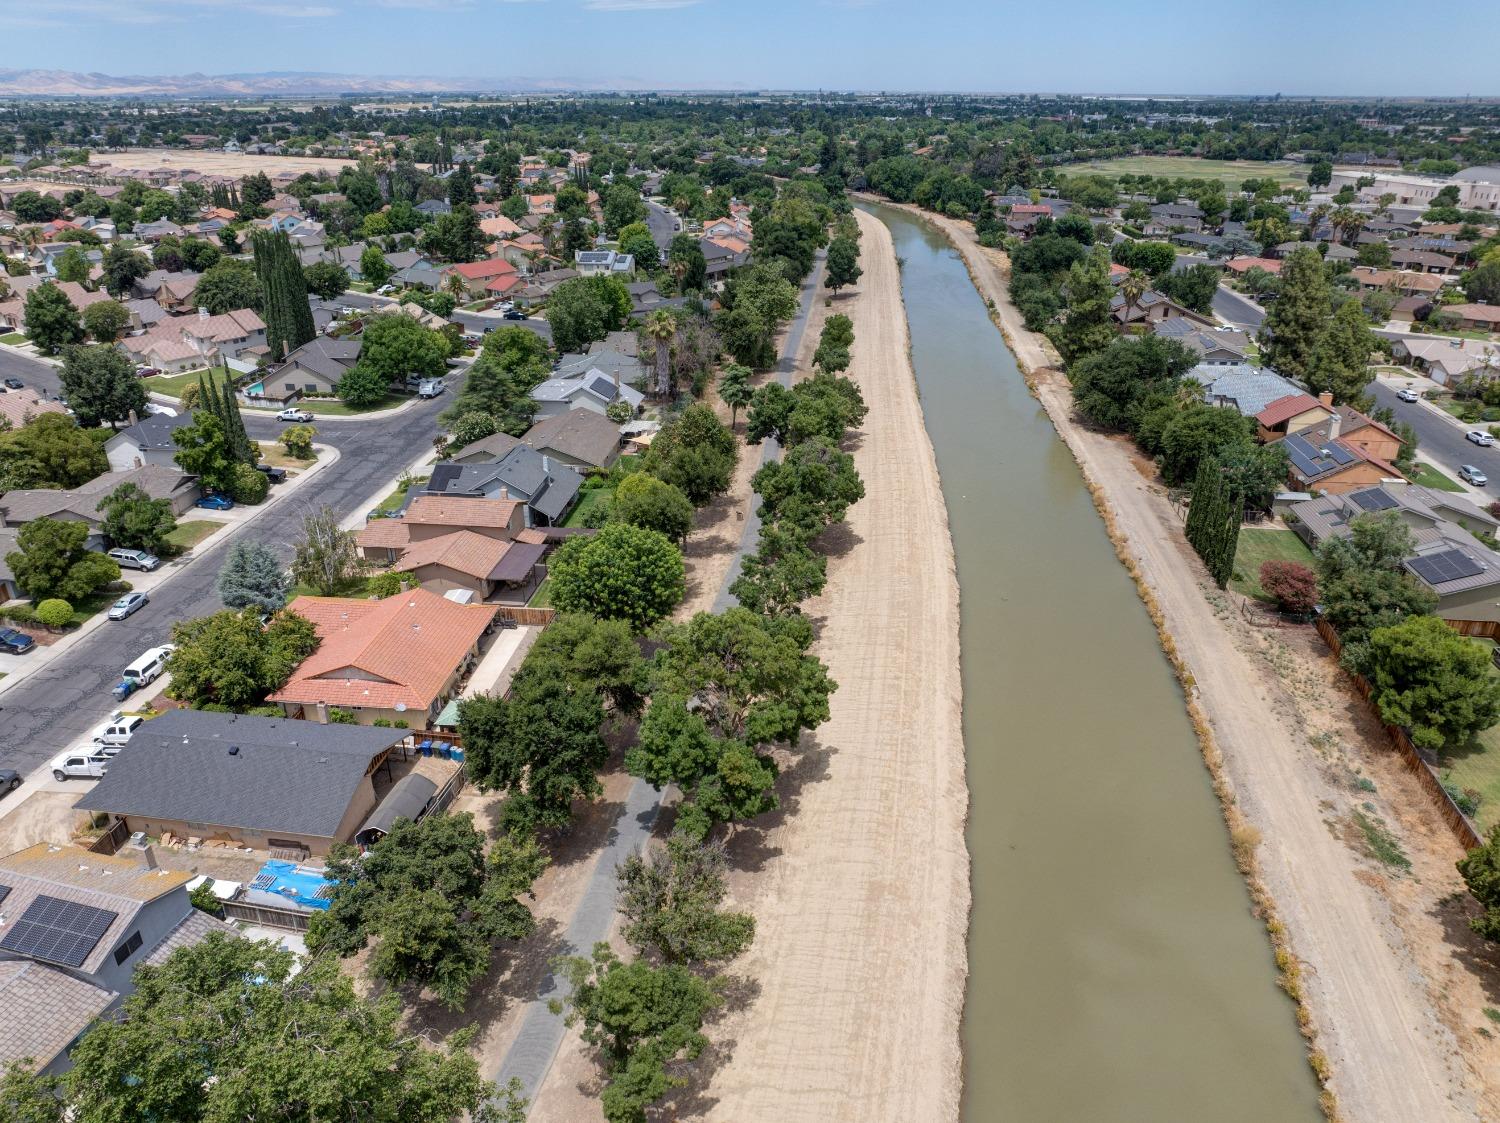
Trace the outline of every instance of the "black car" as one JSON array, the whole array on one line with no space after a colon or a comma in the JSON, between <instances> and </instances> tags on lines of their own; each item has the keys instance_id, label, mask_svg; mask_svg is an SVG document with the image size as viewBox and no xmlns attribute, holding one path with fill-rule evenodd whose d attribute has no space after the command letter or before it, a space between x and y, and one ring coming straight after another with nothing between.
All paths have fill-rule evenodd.
<instances>
[{"instance_id":1,"label":"black car","mask_svg":"<svg viewBox=\"0 0 1500 1123\"><path fill-rule=\"evenodd\" d=\"M518 310L512 310L504 313L504 320L514 321L525 320L529 318L526 313Z\"/></svg>"},{"instance_id":2,"label":"black car","mask_svg":"<svg viewBox=\"0 0 1500 1123\"><path fill-rule=\"evenodd\" d=\"M14 770L8 769L0 769L0 797L17 789L23 780L20 774Z\"/></svg>"},{"instance_id":3,"label":"black car","mask_svg":"<svg viewBox=\"0 0 1500 1123\"><path fill-rule=\"evenodd\" d=\"M0 628L0 652L19 655L31 650L35 645L35 641L30 635L11 628Z\"/></svg>"},{"instance_id":4,"label":"black car","mask_svg":"<svg viewBox=\"0 0 1500 1123\"><path fill-rule=\"evenodd\" d=\"M283 482L286 478L286 470L283 468L270 466L263 464L257 464L256 469L267 476L269 483L274 484Z\"/></svg>"},{"instance_id":5,"label":"black car","mask_svg":"<svg viewBox=\"0 0 1500 1123\"><path fill-rule=\"evenodd\" d=\"M4 385L11 389L20 389L24 388L24 383L18 378L11 377L4 380Z\"/></svg>"}]
</instances>

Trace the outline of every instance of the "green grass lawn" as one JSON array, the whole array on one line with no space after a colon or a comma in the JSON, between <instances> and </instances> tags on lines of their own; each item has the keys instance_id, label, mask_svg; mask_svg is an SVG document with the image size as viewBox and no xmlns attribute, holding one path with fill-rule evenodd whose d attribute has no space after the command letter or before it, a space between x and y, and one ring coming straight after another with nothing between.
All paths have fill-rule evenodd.
<instances>
[{"instance_id":1,"label":"green grass lawn","mask_svg":"<svg viewBox=\"0 0 1500 1123\"><path fill-rule=\"evenodd\" d=\"M377 504L374 510L381 513L388 513L396 511L402 507L409 484L421 485L426 483L430 477L424 475L416 477L410 481L398 482L397 487Z\"/></svg>"},{"instance_id":2,"label":"green grass lawn","mask_svg":"<svg viewBox=\"0 0 1500 1123\"><path fill-rule=\"evenodd\" d=\"M147 392L165 395L175 399L179 398L184 388L190 384L196 385L201 375L208 373L210 378L220 385L224 382L225 374L223 368L215 368L209 372L197 369L172 375L156 375L144 380Z\"/></svg>"},{"instance_id":3,"label":"green grass lawn","mask_svg":"<svg viewBox=\"0 0 1500 1123\"><path fill-rule=\"evenodd\" d=\"M601 487L583 491L577 504L567 517L563 525L569 528L590 526L589 519L596 510L602 513L607 512L614 500L614 489L610 487Z\"/></svg>"},{"instance_id":4,"label":"green grass lawn","mask_svg":"<svg viewBox=\"0 0 1500 1123\"><path fill-rule=\"evenodd\" d=\"M28 337L21 333L7 333L0 336L0 344L5 344L14 346L18 346L28 342Z\"/></svg>"},{"instance_id":5,"label":"green grass lawn","mask_svg":"<svg viewBox=\"0 0 1500 1123\"><path fill-rule=\"evenodd\" d=\"M408 400L404 395L388 394L384 398L370 406L354 407L340 401L328 399L303 399L295 403L297 408L305 409L317 416L346 416L363 414L386 409L399 405Z\"/></svg>"},{"instance_id":6,"label":"green grass lawn","mask_svg":"<svg viewBox=\"0 0 1500 1123\"><path fill-rule=\"evenodd\" d=\"M1209 160L1192 157L1134 156L1064 165L1063 170L1068 174L1099 174L1114 176L1125 174L1192 179L1217 180L1226 185L1236 187L1245 179L1272 176L1286 184L1303 184L1307 180L1305 167L1282 162Z\"/></svg>"},{"instance_id":7,"label":"green grass lawn","mask_svg":"<svg viewBox=\"0 0 1500 1123\"><path fill-rule=\"evenodd\" d=\"M362 293L369 293L373 291L374 286L368 282L362 281L351 281L347 291L352 291Z\"/></svg>"},{"instance_id":8,"label":"green grass lawn","mask_svg":"<svg viewBox=\"0 0 1500 1123\"><path fill-rule=\"evenodd\" d=\"M1253 528L1241 530L1238 541L1233 575L1228 587L1243 595L1270 603L1271 599L1259 585L1259 572L1262 564L1273 560L1292 561L1311 567L1313 556L1301 539L1291 530Z\"/></svg>"},{"instance_id":9,"label":"green grass lawn","mask_svg":"<svg viewBox=\"0 0 1500 1123\"><path fill-rule=\"evenodd\" d=\"M225 524L219 522L203 519L190 520L179 523L167 537L168 542L180 552L190 549Z\"/></svg>"},{"instance_id":10,"label":"green grass lawn","mask_svg":"<svg viewBox=\"0 0 1500 1123\"><path fill-rule=\"evenodd\" d=\"M380 574L371 573L350 580L341 585L334 595L341 597L365 597L371 595L370 582ZM294 586L290 593L290 599L299 596L320 596L325 595L311 586L299 583Z\"/></svg>"},{"instance_id":11,"label":"green grass lawn","mask_svg":"<svg viewBox=\"0 0 1500 1123\"><path fill-rule=\"evenodd\" d=\"M1465 492L1464 487L1431 465L1423 462L1418 462L1415 471L1409 473L1411 481L1419 485L1439 490L1458 493Z\"/></svg>"},{"instance_id":12,"label":"green grass lawn","mask_svg":"<svg viewBox=\"0 0 1500 1123\"><path fill-rule=\"evenodd\" d=\"M286 468L294 471L305 469L317 461L316 450L312 457L306 460L302 460L288 454L280 444L273 442L259 442L261 453L261 463L276 467Z\"/></svg>"},{"instance_id":13,"label":"green grass lawn","mask_svg":"<svg viewBox=\"0 0 1500 1123\"><path fill-rule=\"evenodd\" d=\"M528 603L528 607L552 607L549 576L539 586Z\"/></svg>"}]
</instances>

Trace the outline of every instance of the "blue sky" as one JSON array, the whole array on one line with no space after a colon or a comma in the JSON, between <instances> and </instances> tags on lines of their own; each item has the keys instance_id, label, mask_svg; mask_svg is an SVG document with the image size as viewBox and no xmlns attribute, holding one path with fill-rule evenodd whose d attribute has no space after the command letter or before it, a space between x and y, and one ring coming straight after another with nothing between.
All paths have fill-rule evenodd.
<instances>
[{"instance_id":1,"label":"blue sky","mask_svg":"<svg viewBox=\"0 0 1500 1123\"><path fill-rule=\"evenodd\" d=\"M0 0L0 66L130 74L223 73L280 70L624 81L671 87L1101 92L1429 95L1500 95L1500 68L1482 65L1480 45L1500 39L1500 3L1451 0L1437 24L1396 0L1127 1L1123 0L922 0L409 0Z\"/></svg>"}]
</instances>

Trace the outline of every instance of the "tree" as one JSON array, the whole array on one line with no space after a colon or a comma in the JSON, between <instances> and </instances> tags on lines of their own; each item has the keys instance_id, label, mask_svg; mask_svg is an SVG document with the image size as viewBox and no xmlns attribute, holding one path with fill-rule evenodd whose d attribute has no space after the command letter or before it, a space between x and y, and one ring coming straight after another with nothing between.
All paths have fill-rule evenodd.
<instances>
[{"instance_id":1,"label":"tree","mask_svg":"<svg viewBox=\"0 0 1500 1123\"><path fill-rule=\"evenodd\" d=\"M1326 186L1330 184L1333 170L1331 161L1324 159L1318 159L1310 167L1308 172L1307 181L1309 187L1315 187Z\"/></svg>"},{"instance_id":2,"label":"tree","mask_svg":"<svg viewBox=\"0 0 1500 1123\"><path fill-rule=\"evenodd\" d=\"M49 195L44 195L34 190L29 189L17 193L11 202L11 208L19 219L25 223L42 223L49 222L61 217L63 213L63 204Z\"/></svg>"},{"instance_id":3,"label":"tree","mask_svg":"<svg viewBox=\"0 0 1500 1123\"><path fill-rule=\"evenodd\" d=\"M279 610L263 628L261 621L262 608L253 604L239 610L227 610L173 624L172 639L176 647L167 665L172 675L169 696L194 708L219 707L239 712L262 703L267 695L283 687L297 667L320 645L312 623L295 613Z\"/></svg>"},{"instance_id":4,"label":"tree","mask_svg":"<svg viewBox=\"0 0 1500 1123\"><path fill-rule=\"evenodd\" d=\"M55 263L55 273L59 281L83 284L89 279L91 268L88 259L78 246L72 245L63 251L58 257Z\"/></svg>"},{"instance_id":5,"label":"tree","mask_svg":"<svg viewBox=\"0 0 1500 1123\"><path fill-rule=\"evenodd\" d=\"M1177 413L1164 429L1161 439L1161 469L1163 477L1170 485L1180 486L1195 478L1202 462L1211 458L1217 459L1236 449L1247 448L1253 443L1252 434L1253 422L1232 409L1225 409L1196 401Z\"/></svg>"},{"instance_id":6,"label":"tree","mask_svg":"<svg viewBox=\"0 0 1500 1123\"><path fill-rule=\"evenodd\" d=\"M82 319L85 328L90 336L99 343L108 344L113 343L129 324L130 314L122 305L114 301L98 301L85 308Z\"/></svg>"},{"instance_id":7,"label":"tree","mask_svg":"<svg viewBox=\"0 0 1500 1123\"><path fill-rule=\"evenodd\" d=\"M91 428L107 422L113 429L132 415L145 416L147 397L142 380L138 378L128 357L112 345L97 346L75 346L68 348L60 374L62 383L80 426Z\"/></svg>"},{"instance_id":8,"label":"tree","mask_svg":"<svg viewBox=\"0 0 1500 1123\"><path fill-rule=\"evenodd\" d=\"M386 283L394 271L378 246L368 244L361 254L359 264L360 274L364 281L378 288Z\"/></svg>"},{"instance_id":9,"label":"tree","mask_svg":"<svg viewBox=\"0 0 1500 1123\"><path fill-rule=\"evenodd\" d=\"M460 1118L517 1120L521 1103L515 1086L502 1090L483 1080L461 1034L440 1048L403 1029L399 1002L361 999L333 957L306 960L270 943L215 934L175 951L163 964L138 968L121 1018L99 1021L75 1047L76 1066L67 1077L67 1105L79 1120L136 1123L169 1119L177 1123L216 1123L229 1119L358 1119L365 1123L456 1123Z\"/></svg>"},{"instance_id":10,"label":"tree","mask_svg":"<svg viewBox=\"0 0 1500 1123\"><path fill-rule=\"evenodd\" d=\"M43 354L55 355L65 347L82 341L84 334L77 310L61 289L49 281L41 284L30 290L26 297L23 323L26 334Z\"/></svg>"},{"instance_id":11,"label":"tree","mask_svg":"<svg viewBox=\"0 0 1500 1123\"><path fill-rule=\"evenodd\" d=\"M243 178L240 187L240 197L248 207L261 207L269 203L276 193L270 179L261 170Z\"/></svg>"},{"instance_id":12,"label":"tree","mask_svg":"<svg viewBox=\"0 0 1500 1123\"><path fill-rule=\"evenodd\" d=\"M1217 459L1210 455L1199 461L1185 532L1188 541L1199 555L1218 587L1223 589L1234 572L1234 561L1242 512L1242 498L1232 490L1220 467Z\"/></svg>"},{"instance_id":13,"label":"tree","mask_svg":"<svg viewBox=\"0 0 1500 1123\"><path fill-rule=\"evenodd\" d=\"M478 217L470 205L454 206L450 213L437 216L436 221L424 232L422 244L430 252L440 259L456 263L470 262L483 257L488 239L480 228Z\"/></svg>"},{"instance_id":14,"label":"tree","mask_svg":"<svg viewBox=\"0 0 1500 1123\"><path fill-rule=\"evenodd\" d=\"M1091 423L1106 428L1135 433L1145 402L1163 392L1170 392L1184 375L1196 365L1196 354L1179 343L1153 334L1118 339L1103 351L1087 356L1075 364L1069 371L1074 401L1080 411Z\"/></svg>"},{"instance_id":15,"label":"tree","mask_svg":"<svg viewBox=\"0 0 1500 1123\"><path fill-rule=\"evenodd\" d=\"M803 601L821 593L826 583L826 559L808 548L808 534L796 528L772 523L761 528L756 551L743 559L740 574L731 585L730 591L741 606L766 616L781 616L798 612Z\"/></svg>"},{"instance_id":16,"label":"tree","mask_svg":"<svg viewBox=\"0 0 1500 1123\"><path fill-rule=\"evenodd\" d=\"M842 440L848 430L861 424L868 411L857 384L844 377L819 373L798 383L790 391L778 383L769 383L754 392L747 421L747 440L754 445L771 436L787 446L822 435L836 443Z\"/></svg>"},{"instance_id":17,"label":"tree","mask_svg":"<svg viewBox=\"0 0 1500 1123\"><path fill-rule=\"evenodd\" d=\"M376 373L388 383L399 382L414 374L426 378L442 377L447 371L446 362L450 353L446 338L440 333L427 328L411 317L396 313L375 316L368 324L363 335L359 363Z\"/></svg>"},{"instance_id":18,"label":"tree","mask_svg":"<svg viewBox=\"0 0 1500 1123\"><path fill-rule=\"evenodd\" d=\"M480 355L471 366L462 390L451 407L443 413L443 419L451 425L464 416L475 413L495 417L501 430L517 437L529 428L535 406L529 399L530 390L550 376L551 363L547 345L534 332L518 327L503 327L485 335Z\"/></svg>"},{"instance_id":19,"label":"tree","mask_svg":"<svg viewBox=\"0 0 1500 1123\"><path fill-rule=\"evenodd\" d=\"M1221 270L1209 264L1198 264L1179 271L1169 272L1158 281L1157 287L1163 294L1194 311L1204 314L1210 313L1213 298L1217 291Z\"/></svg>"},{"instance_id":20,"label":"tree","mask_svg":"<svg viewBox=\"0 0 1500 1123\"><path fill-rule=\"evenodd\" d=\"M1457 861L1457 867L1471 894L1483 909L1482 915L1469 920L1469 926L1474 932L1487 940L1500 942L1500 824L1496 824L1490 831L1484 844L1469 851L1465 858Z\"/></svg>"},{"instance_id":21,"label":"tree","mask_svg":"<svg viewBox=\"0 0 1500 1123\"><path fill-rule=\"evenodd\" d=\"M595 276L570 279L557 286L548 299L547 314L554 346L563 353L586 350L587 343L603 339L607 333L622 328L630 312L629 295L622 282L613 277Z\"/></svg>"},{"instance_id":22,"label":"tree","mask_svg":"<svg viewBox=\"0 0 1500 1123\"><path fill-rule=\"evenodd\" d=\"M1315 248L1309 245L1299 247L1285 258L1280 275L1279 295L1268 311L1260 335L1263 358L1277 373L1297 381L1309 382L1313 371L1313 355L1323 335L1330 306L1329 289L1322 260Z\"/></svg>"},{"instance_id":23,"label":"tree","mask_svg":"<svg viewBox=\"0 0 1500 1123\"><path fill-rule=\"evenodd\" d=\"M199 279L194 291L194 300L198 307L218 316L238 309L249 309L259 312L266 311L262 283L254 268L248 263L225 257L207 270Z\"/></svg>"},{"instance_id":24,"label":"tree","mask_svg":"<svg viewBox=\"0 0 1500 1123\"><path fill-rule=\"evenodd\" d=\"M241 463L237 456L230 436L222 420L209 409L197 409L193 414L193 424L173 429L172 438L178 449L174 458L182 471L198 476L204 487L212 491L232 494L234 483L234 468Z\"/></svg>"},{"instance_id":25,"label":"tree","mask_svg":"<svg viewBox=\"0 0 1500 1123\"><path fill-rule=\"evenodd\" d=\"M1306 374L1306 382L1312 394L1331 391L1336 403L1359 404L1364 396L1364 389L1374 377L1368 362L1377 342L1359 302L1351 299L1342 304L1323 330L1314 348Z\"/></svg>"},{"instance_id":26,"label":"tree","mask_svg":"<svg viewBox=\"0 0 1500 1123\"><path fill-rule=\"evenodd\" d=\"M1111 300L1114 294L1114 287L1110 280L1108 255L1102 247L1097 247L1089 257L1071 265L1066 283L1067 315L1063 323L1052 329L1052 338L1064 360L1069 364L1088 355L1108 347L1117 335L1111 315Z\"/></svg>"},{"instance_id":27,"label":"tree","mask_svg":"<svg viewBox=\"0 0 1500 1123\"><path fill-rule=\"evenodd\" d=\"M332 301L340 296L348 289L350 282L349 274L344 268L333 262L319 261L303 269L307 291L326 301Z\"/></svg>"},{"instance_id":28,"label":"tree","mask_svg":"<svg viewBox=\"0 0 1500 1123\"><path fill-rule=\"evenodd\" d=\"M177 525L170 498L154 499L135 483L123 483L98 503L96 509L104 514L102 528L105 536L113 546L161 553L169 546L168 538Z\"/></svg>"},{"instance_id":29,"label":"tree","mask_svg":"<svg viewBox=\"0 0 1500 1123\"><path fill-rule=\"evenodd\" d=\"M74 610L71 604L66 600L58 598L50 598L42 601L35 607L37 621L52 631L58 631L67 626L72 621Z\"/></svg>"},{"instance_id":30,"label":"tree","mask_svg":"<svg viewBox=\"0 0 1500 1123\"><path fill-rule=\"evenodd\" d=\"M43 413L17 429L0 430L0 478L7 490L14 487L43 487L72 488L90 480L109 469L102 446L70 418L60 413Z\"/></svg>"},{"instance_id":31,"label":"tree","mask_svg":"<svg viewBox=\"0 0 1500 1123\"><path fill-rule=\"evenodd\" d=\"M606 701L617 713L632 714L638 712L642 701L644 665L635 635L626 621L600 619L584 614L559 613L533 646L530 657L534 664L552 663L574 691L593 692Z\"/></svg>"},{"instance_id":32,"label":"tree","mask_svg":"<svg viewBox=\"0 0 1500 1123\"><path fill-rule=\"evenodd\" d=\"M647 216L647 209L636 186L629 182L618 182L603 190L601 205L606 233L621 238L625 229L632 224L642 223Z\"/></svg>"},{"instance_id":33,"label":"tree","mask_svg":"<svg viewBox=\"0 0 1500 1123\"><path fill-rule=\"evenodd\" d=\"M0 1075L0 1117L15 1123L67 1123L66 1106L62 1099L63 1086L61 1077L42 1075L34 1071L29 1059L11 1062Z\"/></svg>"},{"instance_id":34,"label":"tree","mask_svg":"<svg viewBox=\"0 0 1500 1123\"><path fill-rule=\"evenodd\" d=\"M848 237L836 237L830 242L827 252L825 266L825 283L836 295L839 289L855 284L863 272L858 263L859 253L858 241Z\"/></svg>"},{"instance_id":35,"label":"tree","mask_svg":"<svg viewBox=\"0 0 1500 1123\"><path fill-rule=\"evenodd\" d=\"M725 853L721 845L702 842L675 831L662 849L648 857L633 853L616 871L619 893L619 910L626 923L623 932L626 941L642 955L653 952L668 964L700 964L732 959L748 947L753 938L755 923L751 915L724 911L720 908L727 894Z\"/></svg>"},{"instance_id":36,"label":"tree","mask_svg":"<svg viewBox=\"0 0 1500 1123\"><path fill-rule=\"evenodd\" d=\"M731 408L731 431L734 428L738 411L749 405L753 394L751 383L752 372L748 368L738 364L729 364L723 371L718 388L718 393L721 400Z\"/></svg>"},{"instance_id":37,"label":"tree","mask_svg":"<svg viewBox=\"0 0 1500 1123\"><path fill-rule=\"evenodd\" d=\"M1413 616L1387 627L1377 628L1370 633L1368 669L1373 698L1385 723L1409 728L1412 742L1419 748L1436 751L1459 746L1500 719L1500 683L1492 676L1490 658L1485 648L1458 634L1444 621L1432 616Z\"/></svg>"},{"instance_id":38,"label":"tree","mask_svg":"<svg viewBox=\"0 0 1500 1123\"><path fill-rule=\"evenodd\" d=\"M843 520L848 507L865 496L864 487L851 456L826 437L817 436L792 446L780 461L769 461L756 472L751 481L752 488L762 499L758 513L763 521L794 528L810 539L834 523Z\"/></svg>"},{"instance_id":39,"label":"tree","mask_svg":"<svg viewBox=\"0 0 1500 1123\"><path fill-rule=\"evenodd\" d=\"M231 609L253 608L262 613L275 613L285 605L291 582L285 567L271 548L262 543L238 541L233 545L217 579L217 589L224 604Z\"/></svg>"},{"instance_id":40,"label":"tree","mask_svg":"<svg viewBox=\"0 0 1500 1123\"><path fill-rule=\"evenodd\" d=\"M657 434L642 464L643 470L676 487L695 505L701 506L728 489L738 455L738 447L731 431L720 422L709 407L695 403L666 423Z\"/></svg>"},{"instance_id":41,"label":"tree","mask_svg":"<svg viewBox=\"0 0 1500 1123\"><path fill-rule=\"evenodd\" d=\"M117 242L106 249L102 261L103 283L108 293L116 299L121 299L131 288L135 280L145 276L152 270L152 263L145 255Z\"/></svg>"},{"instance_id":42,"label":"tree","mask_svg":"<svg viewBox=\"0 0 1500 1123\"><path fill-rule=\"evenodd\" d=\"M294 424L281 430L279 441L288 455L299 460L310 460L314 457L313 441L317 434L317 430L313 426L305 424Z\"/></svg>"},{"instance_id":43,"label":"tree","mask_svg":"<svg viewBox=\"0 0 1500 1123\"><path fill-rule=\"evenodd\" d=\"M317 511L303 516L303 540L295 547L292 572L297 582L310 586L323 596L332 596L363 571L365 564L359 553L353 532L342 529L332 509L325 505Z\"/></svg>"},{"instance_id":44,"label":"tree","mask_svg":"<svg viewBox=\"0 0 1500 1123\"><path fill-rule=\"evenodd\" d=\"M620 252L631 255L634 259L638 268L654 272L660 269L661 254L648 226L643 222L635 222L627 225L620 231L618 237Z\"/></svg>"},{"instance_id":45,"label":"tree","mask_svg":"<svg viewBox=\"0 0 1500 1123\"><path fill-rule=\"evenodd\" d=\"M653 345L655 357L654 363L656 372L655 388L657 396L663 400L674 395L675 387L670 364L670 347L676 332L676 321L666 310L657 310L647 316L642 330L645 336Z\"/></svg>"},{"instance_id":46,"label":"tree","mask_svg":"<svg viewBox=\"0 0 1500 1123\"><path fill-rule=\"evenodd\" d=\"M390 381L364 362L360 361L341 376L335 388L339 397L346 405L359 409L374 407L384 400L389 393ZM403 319L407 317L389 317Z\"/></svg>"},{"instance_id":47,"label":"tree","mask_svg":"<svg viewBox=\"0 0 1500 1123\"><path fill-rule=\"evenodd\" d=\"M586 612L604 619L623 619L643 631L669 613L682 598L685 590L685 573L680 551L660 532L616 521L605 526L596 536L569 539L555 552L549 571L553 603L565 612Z\"/></svg>"},{"instance_id":48,"label":"tree","mask_svg":"<svg viewBox=\"0 0 1500 1123\"><path fill-rule=\"evenodd\" d=\"M1119 281L1118 290L1123 300L1123 310L1127 317L1138 306L1141 299L1151 286L1150 279L1145 273L1138 269L1132 269Z\"/></svg>"},{"instance_id":49,"label":"tree","mask_svg":"<svg viewBox=\"0 0 1500 1123\"><path fill-rule=\"evenodd\" d=\"M450 176L448 182L448 202L455 207L463 205L471 206L478 201L474 183L474 178L467 162L461 162Z\"/></svg>"},{"instance_id":50,"label":"tree","mask_svg":"<svg viewBox=\"0 0 1500 1123\"><path fill-rule=\"evenodd\" d=\"M7 554L5 560L21 590L34 601L57 597L76 603L84 600L101 587L120 578L119 566L103 554L87 550L85 545L89 532L87 523L39 518L24 524L17 533L17 550Z\"/></svg>"},{"instance_id":51,"label":"tree","mask_svg":"<svg viewBox=\"0 0 1500 1123\"><path fill-rule=\"evenodd\" d=\"M702 291L706 283L706 260L698 241L690 235L677 233L669 244L667 268L676 281L679 291Z\"/></svg>"},{"instance_id":52,"label":"tree","mask_svg":"<svg viewBox=\"0 0 1500 1123\"><path fill-rule=\"evenodd\" d=\"M692 528L695 511L693 504L678 488L643 471L627 474L617 487L609 513L610 520L660 532L672 541L681 544Z\"/></svg>"},{"instance_id":53,"label":"tree","mask_svg":"<svg viewBox=\"0 0 1500 1123\"><path fill-rule=\"evenodd\" d=\"M262 289L267 346L272 361L279 361L316 336L304 274L287 235L283 232L256 230L251 235L254 258L254 268Z\"/></svg>"},{"instance_id":54,"label":"tree","mask_svg":"<svg viewBox=\"0 0 1500 1123\"><path fill-rule=\"evenodd\" d=\"M1436 596L1403 570L1401 562L1415 551L1416 544L1410 528L1393 511L1375 515L1362 515L1349 522L1349 536L1325 539L1317 551L1315 565L1324 615L1344 643L1340 661L1348 668L1362 674L1367 667L1371 631L1394 624L1409 616L1428 614L1437 603Z\"/></svg>"},{"instance_id":55,"label":"tree","mask_svg":"<svg viewBox=\"0 0 1500 1123\"><path fill-rule=\"evenodd\" d=\"M716 986L678 965L652 966L643 961L623 963L603 941L594 947L592 958L573 957L556 960L555 967L571 984L566 1000L568 1025L582 1024L583 1041L601 1051L607 1081L600 1101L608 1123L645 1123L646 1109L674 1087L686 1085L686 1078L668 1071L668 1064L695 1060L709 1044L701 1029L704 1017L722 1001ZM561 1012L564 1003L553 1001L553 1010Z\"/></svg>"}]
</instances>

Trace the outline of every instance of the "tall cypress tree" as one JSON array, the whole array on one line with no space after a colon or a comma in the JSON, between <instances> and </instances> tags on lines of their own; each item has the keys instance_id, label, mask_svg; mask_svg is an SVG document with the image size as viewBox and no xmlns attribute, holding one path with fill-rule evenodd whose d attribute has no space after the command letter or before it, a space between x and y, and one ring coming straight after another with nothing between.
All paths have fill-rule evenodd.
<instances>
[{"instance_id":1,"label":"tall cypress tree","mask_svg":"<svg viewBox=\"0 0 1500 1123\"><path fill-rule=\"evenodd\" d=\"M1201 462L1191 496L1189 513L1185 528L1186 537L1205 564L1216 584L1222 589L1233 574L1243 503L1243 498L1232 489L1217 459L1210 457Z\"/></svg>"},{"instance_id":2,"label":"tall cypress tree","mask_svg":"<svg viewBox=\"0 0 1500 1123\"><path fill-rule=\"evenodd\" d=\"M252 235L255 269L263 287L267 343L273 361L280 362L295 349L313 339L316 335L303 272L285 232L257 231Z\"/></svg>"}]
</instances>

